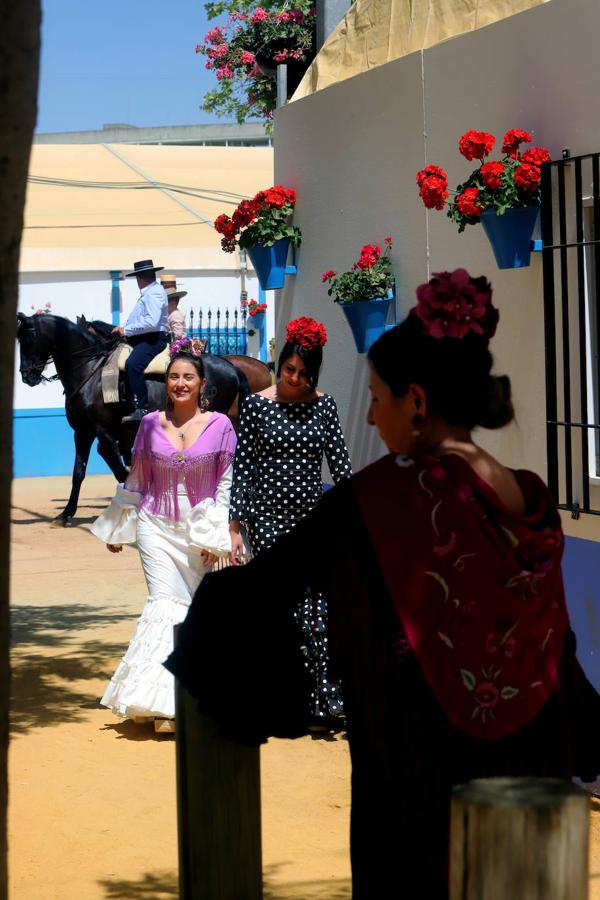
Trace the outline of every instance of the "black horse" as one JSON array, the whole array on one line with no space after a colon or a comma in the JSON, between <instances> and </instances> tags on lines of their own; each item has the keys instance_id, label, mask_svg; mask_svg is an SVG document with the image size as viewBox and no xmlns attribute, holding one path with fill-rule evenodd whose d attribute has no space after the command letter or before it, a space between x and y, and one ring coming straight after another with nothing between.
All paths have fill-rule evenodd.
<instances>
[{"instance_id":1,"label":"black horse","mask_svg":"<svg viewBox=\"0 0 600 900\"><path fill-rule=\"evenodd\" d=\"M66 507L55 519L56 524L66 525L76 512L80 490L93 441L98 439L98 451L120 483L129 474L123 460L128 461L135 433L132 427L121 426L121 419L131 408L124 402L105 404L102 397L101 372L103 365L119 338L110 341L98 339L86 329L64 318L52 315L26 315L17 313L17 336L20 346L20 370L23 382L33 387L45 380L43 371L51 359L64 389L67 420L74 431L75 453L71 493ZM211 410L227 413L238 398L242 399L251 390L243 372L222 357L203 355L207 383L205 391ZM151 409L164 409L166 398L164 379L147 378Z\"/></svg>"}]
</instances>

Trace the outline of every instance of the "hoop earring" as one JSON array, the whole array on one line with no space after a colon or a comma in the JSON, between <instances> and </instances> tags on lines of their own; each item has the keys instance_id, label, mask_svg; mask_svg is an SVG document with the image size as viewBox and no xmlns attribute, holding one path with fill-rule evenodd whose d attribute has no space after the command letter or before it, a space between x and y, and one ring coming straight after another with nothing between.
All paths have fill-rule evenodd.
<instances>
[{"instance_id":1,"label":"hoop earring","mask_svg":"<svg viewBox=\"0 0 600 900\"><path fill-rule=\"evenodd\" d=\"M209 407L209 402L204 393L205 392L201 392L199 399L199 407L201 412L207 412Z\"/></svg>"},{"instance_id":2,"label":"hoop earring","mask_svg":"<svg viewBox=\"0 0 600 900\"><path fill-rule=\"evenodd\" d=\"M421 429L424 424L424 418L422 414L418 413L413 417L413 426L412 437L416 438L421 435Z\"/></svg>"}]
</instances>

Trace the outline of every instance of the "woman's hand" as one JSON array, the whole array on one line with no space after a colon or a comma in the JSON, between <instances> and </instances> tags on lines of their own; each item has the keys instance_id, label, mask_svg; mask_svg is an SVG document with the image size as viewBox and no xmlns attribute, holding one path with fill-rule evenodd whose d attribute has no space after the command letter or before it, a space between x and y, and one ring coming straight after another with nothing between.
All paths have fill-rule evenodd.
<instances>
[{"instance_id":1,"label":"woman's hand","mask_svg":"<svg viewBox=\"0 0 600 900\"><path fill-rule=\"evenodd\" d=\"M119 545L107 544L107 549L112 553L117 553L121 552L123 548L122 545Z\"/></svg>"},{"instance_id":2,"label":"woman's hand","mask_svg":"<svg viewBox=\"0 0 600 900\"><path fill-rule=\"evenodd\" d=\"M243 558L245 551L242 536L240 532L240 524L236 521L232 521L229 528L231 540L230 563L234 566L238 566L243 564Z\"/></svg>"},{"instance_id":3,"label":"woman's hand","mask_svg":"<svg viewBox=\"0 0 600 900\"><path fill-rule=\"evenodd\" d=\"M205 567L212 567L218 559L218 556L206 550L201 550L201 556Z\"/></svg>"}]
</instances>

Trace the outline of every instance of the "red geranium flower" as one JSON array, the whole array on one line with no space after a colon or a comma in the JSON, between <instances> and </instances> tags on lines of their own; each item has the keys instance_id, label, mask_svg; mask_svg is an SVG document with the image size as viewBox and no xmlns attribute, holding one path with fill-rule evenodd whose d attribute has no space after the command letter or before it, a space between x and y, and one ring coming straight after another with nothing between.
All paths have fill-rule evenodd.
<instances>
[{"instance_id":1,"label":"red geranium flower","mask_svg":"<svg viewBox=\"0 0 600 900\"><path fill-rule=\"evenodd\" d=\"M362 247L360 256L357 262L353 266L353 270L360 269L369 269L376 265L377 262L381 255L381 248L376 245L366 245Z\"/></svg>"},{"instance_id":2,"label":"red geranium flower","mask_svg":"<svg viewBox=\"0 0 600 900\"><path fill-rule=\"evenodd\" d=\"M322 283L326 283L324 282L329 281L336 275L336 272L332 270L327 270L322 276Z\"/></svg>"},{"instance_id":3,"label":"red geranium flower","mask_svg":"<svg viewBox=\"0 0 600 900\"><path fill-rule=\"evenodd\" d=\"M521 143L528 143L532 140L530 133L526 131L518 129L511 129L505 134L501 151L510 157L517 158L519 147Z\"/></svg>"},{"instance_id":4,"label":"red geranium flower","mask_svg":"<svg viewBox=\"0 0 600 900\"><path fill-rule=\"evenodd\" d=\"M470 217L479 217L486 207L481 205L478 202L480 190L475 187L465 189L462 194L458 196L456 203L459 210L463 215Z\"/></svg>"},{"instance_id":5,"label":"red geranium flower","mask_svg":"<svg viewBox=\"0 0 600 900\"><path fill-rule=\"evenodd\" d=\"M416 176L417 184L420 186L427 177L434 176L438 177L447 184L447 175L441 167L433 164L429 164L424 169L419 171Z\"/></svg>"},{"instance_id":6,"label":"red geranium flower","mask_svg":"<svg viewBox=\"0 0 600 900\"><path fill-rule=\"evenodd\" d=\"M522 162L538 166L550 161L551 157L549 151L545 148L530 147L526 152L522 154L521 159Z\"/></svg>"},{"instance_id":7,"label":"red geranium flower","mask_svg":"<svg viewBox=\"0 0 600 900\"><path fill-rule=\"evenodd\" d=\"M459 151L467 160L482 159L490 153L495 143L495 137L489 133L485 132L480 132L473 130L469 130L459 138Z\"/></svg>"},{"instance_id":8,"label":"red geranium flower","mask_svg":"<svg viewBox=\"0 0 600 900\"><path fill-rule=\"evenodd\" d=\"M419 187L419 192L426 208L442 210L449 194L447 176L444 169L432 164L427 166L422 170L417 173L416 180Z\"/></svg>"},{"instance_id":9,"label":"red geranium flower","mask_svg":"<svg viewBox=\"0 0 600 900\"><path fill-rule=\"evenodd\" d=\"M518 188L526 192L531 193L536 192L541 180L541 173L538 166L527 163L522 163L516 170L514 174L515 183Z\"/></svg>"},{"instance_id":10,"label":"red geranium flower","mask_svg":"<svg viewBox=\"0 0 600 900\"><path fill-rule=\"evenodd\" d=\"M217 232L222 234L227 226L231 221L230 217L226 214L222 214L217 217L214 223L214 227Z\"/></svg>"},{"instance_id":11,"label":"red geranium flower","mask_svg":"<svg viewBox=\"0 0 600 900\"><path fill-rule=\"evenodd\" d=\"M489 162L482 165L480 171L482 177L486 185L493 190L499 189L501 182L501 177L504 171L504 163L500 162Z\"/></svg>"}]
</instances>

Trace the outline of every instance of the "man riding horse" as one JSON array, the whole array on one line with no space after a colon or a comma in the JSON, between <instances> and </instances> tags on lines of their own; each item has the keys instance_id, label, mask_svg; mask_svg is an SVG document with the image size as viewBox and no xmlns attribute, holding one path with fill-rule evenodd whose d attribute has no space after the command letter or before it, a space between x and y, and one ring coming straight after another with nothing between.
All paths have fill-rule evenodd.
<instances>
[{"instance_id":1,"label":"man riding horse","mask_svg":"<svg viewBox=\"0 0 600 900\"><path fill-rule=\"evenodd\" d=\"M122 424L138 424L148 411L148 392L144 374L145 369L152 359L164 350L167 344L168 316L168 298L165 289L156 280L156 273L165 267L154 265L152 260L144 260L134 263L134 271L126 274L126 277L135 277L140 291L140 295L124 326L117 326L112 330L124 336L133 348L125 364L128 393L129 398L134 407L133 413L122 418Z\"/></svg>"}]
</instances>

